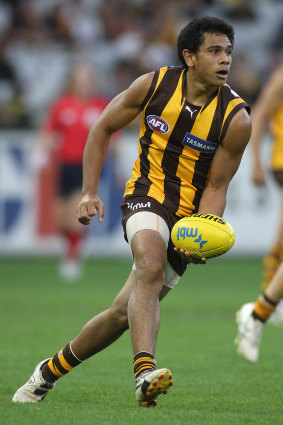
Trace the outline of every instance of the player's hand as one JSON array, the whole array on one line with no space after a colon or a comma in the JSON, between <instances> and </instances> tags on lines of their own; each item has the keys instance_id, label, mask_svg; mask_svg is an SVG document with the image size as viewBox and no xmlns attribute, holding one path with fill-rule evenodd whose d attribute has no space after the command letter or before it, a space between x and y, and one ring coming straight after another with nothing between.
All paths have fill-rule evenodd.
<instances>
[{"instance_id":1,"label":"player's hand","mask_svg":"<svg viewBox=\"0 0 283 425\"><path fill-rule=\"evenodd\" d=\"M183 249L179 249L176 247L174 247L174 251L179 254L182 258L184 260L188 262L186 263L201 264L206 264L206 260L207 261L205 257L198 258L193 256L193 254L188 251L186 251Z\"/></svg>"},{"instance_id":2,"label":"player's hand","mask_svg":"<svg viewBox=\"0 0 283 425\"><path fill-rule=\"evenodd\" d=\"M77 212L77 217L79 222L85 225L89 225L94 215L95 216L98 212L98 219L100 223L102 223L104 215L104 205L103 203L98 196L99 195L90 195L87 194L83 195L78 207Z\"/></svg>"},{"instance_id":3,"label":"player's hand","mask_svg":"<svg viewBox=\"0 0 283 425\"><path fill-rule=\"evenodd\" d=\"M255 185L259 186L263 186L266 184L266 180L265 173L263 167L259 164L258 164L253 167L252 176L252 180Z\"/></svg>"}]
</instances>

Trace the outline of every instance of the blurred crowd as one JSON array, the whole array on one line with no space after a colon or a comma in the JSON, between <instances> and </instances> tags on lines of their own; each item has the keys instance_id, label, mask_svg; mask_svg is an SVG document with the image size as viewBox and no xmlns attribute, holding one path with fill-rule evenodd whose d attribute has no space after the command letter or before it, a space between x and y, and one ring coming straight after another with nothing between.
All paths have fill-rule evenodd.
<instances>
[{"instance_id":1,"label":"blurred crowd","mask_svg":"<svg viewBox=\"0 0 283 425\"><path fill-rule=\"evenodd\" d=\"M85 60L92 63L98 78L100 92L110 98L125 88L139 75L166 65L177 65L176 38L181 28L194 17L209 15L217 16L225 19L234 26L236 32L233 67L228 81L245 100L252 105L256 98L262 85L272 70L282 60L283 48L283 0L87 0L0 0L0 128L35 128L40 125L50 104L65 88L69 71L76 62Z\"/></svg>"}]
</instances>

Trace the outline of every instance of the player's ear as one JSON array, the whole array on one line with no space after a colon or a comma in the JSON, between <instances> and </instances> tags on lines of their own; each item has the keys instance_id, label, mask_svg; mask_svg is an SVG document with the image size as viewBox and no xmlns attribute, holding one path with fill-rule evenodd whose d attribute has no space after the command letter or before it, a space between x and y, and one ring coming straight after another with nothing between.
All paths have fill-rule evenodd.
<instances>
[{"instance_id":1,"label":"player's ear","mask_svg":"<svg viewBox=\"0 0 283 425\"><path fill-rule=\"evenodd\" d=\"M195 54L191 52L187 49L184 49L182 53L183 55L183 57L188 67L190 67L194 66L195 62Z\"/></svg>"}]
</instances>

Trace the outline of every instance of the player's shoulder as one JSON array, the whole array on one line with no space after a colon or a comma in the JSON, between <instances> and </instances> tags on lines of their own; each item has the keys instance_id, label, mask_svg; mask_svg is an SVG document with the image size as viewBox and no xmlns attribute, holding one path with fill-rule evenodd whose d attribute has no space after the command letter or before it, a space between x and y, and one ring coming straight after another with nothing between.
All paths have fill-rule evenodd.
<instances>
[{"instance_id":1,"label":"player's shoulder","mask_svg":"<svg viewBox=\"0 0 283 425\"><path fill-rule=\"evenodd\" d=\"M124 91L121 95L123 95L125 99L132 104L135 104L140 106L143 102L148 93L149 93L154 81L155 72L153 71L148 73L147 73L140 76L132 82L128 89Z\"/></svg>"},{"instance_id":2,"label":"player's shoulder","mask_svg":"<svg viewBox=\"0 0 283 425\"><path fill-rule=\"evenodd\" d=\"M223 84L225 85L221 86L221 90L225 96L231 98L231 100L236 99L242 99L240 95L227 84Z\"/></svg>"},{"instance_id":3,"label":"player's shoulder","mask_svg":"<svg viewBox=\"0 0 283 425\"><path fill-rule=\"evenodd\" d=\"M172 66L168 65L170 66L165 66L160 68L159 71L167 72L172 73L176 73L180 74L186 69L182 66L177 65L170 65Z\"/></svg>"},{"instance_id":4,"label":"player's shoulder","mask_svg":"<svg viewBox=\"0 0 283 425\"><path fill-rule=\"evenodd\" d=\"M232 107L226 121L227 125L222 132L221 137L225 143L225 139L242 139L244 143L247 143L250 137L251 133L251 127L250 108L237 92L234 91L229 85L225 84L225 85L221 87L223 98L224 96L224 102L227 106L231 102Z\"/></svg>"},{"instance_id":5,"label":"player's shoulder","mask_svg":"<svg viewBox=\"0 0 283 425\"><path fill-rule=\"evenodd\" d=\"M133 82L129 88L131 92L135 93L136 92L137 94L142 93L142 95L146 95L147 93L151 93L159 82L161 81L165 74L170 73L177 73L181 75L183 70L182 67L172 66L165 66L158 69L142 75Z\"/></svg>"},{"instance_id":6,"label":"player's shoulder","mask_svg":"<svg viewBox=\"0 0 283 425\"><path fill-rule=\"evenodd\" d=\"M158 69L152 71L148 73L142 75L135 80L133 84L144 85L150 86L154 80L156 80L158 76L162 76L168 73L173 74L173 73L182 75L183 68L180 66L165 66Z\"/></svg>"},{"instance_id":7,"label":"player's shoulder","mask_svg":"<svg viewBox=\"0 0 283 425\"><path fill-rule=\"evenodd\" d=\"M252 125L250 116L247 108L243 107L241 109L237 110L232 118L230 123L227 129L227 133L224 137L224 143L226 138L230 140L233 139L237 142L236 145L241 146L247 144L249 140L251 135ZM242 143L238 143L241 139Z\"/></svg>"},{"instance_id":8,"label":"player's shoulder","mask_svg":"<svg viewBox=\"0 0 283 425\"><path fill-rule=\"evenodd\" d=\"M155 71L153 71L143 74L136 79L131 85L133 87L145 86L149 87L151 84L155 74Z\"/></svg>"},{"instance_id":9,"label":"player's shoulder","mask_svg":"<svg viewBox=\"0 0 283 425\"><path fill-rule=\"evenodd\" d=\"M227 105L232 101L233 101L235 110L233 113L234 115L234 112L240 113L241 116L246 117L246 118L249 122L248 118L251 112L251 108L241 96L227 84L226 84L222 86L220 92L225 100L225 102Z\"/></svg>"},{"instance_id":10,"label":"player's shoulder","mask_svg":"<svg viewBox=\"0 0 283 425\"><path fill-rule=\"evenodd\" d=\"M159 79L161 79L166 75L167 78L180 78L183 74L185 72L185 68L182 66L165 66L163 67L162 67L158 70L157 71L158 75L162 78Z\"/></svg>"}]
</instances>

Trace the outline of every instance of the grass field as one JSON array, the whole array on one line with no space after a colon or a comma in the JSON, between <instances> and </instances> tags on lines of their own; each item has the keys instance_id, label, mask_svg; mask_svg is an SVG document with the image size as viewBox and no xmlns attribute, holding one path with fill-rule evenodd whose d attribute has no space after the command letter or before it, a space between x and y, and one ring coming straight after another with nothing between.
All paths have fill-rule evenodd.
<instances>
[{"instance_id":1,"label":"grass field","mask_svg":"<svg viewBox=\"0 0 283 425\"><path fill-rule=\"evenodd\" d=\"M265 328L258 365L250 365L236 354L234 339L236 334L235 311L244 303L255 299L258 293L262 267L260 259L236 259L229 258L210 260L206 266L191 266L179 284L162 303L162 317L156 355L159 367L169 367L173 372L174 384L168 395L159 397L156 409L142 409L137 407L134 397L134 384L132 374L132 357L128 332L108 349L85 362L58 383L43 402L35 405L27 404L13 404L9 401L16 389L26 381L39 361L54 354L74 336L88 319L106 307L119 289L130 269L130 263L116 260L89 260L86 265L84 278L75 284L66 284L58 279L56 261L48 259L10 259L0 260L1 369L0 378L0 425L33 425L37 424L84 425L141 425L145 424L164 425L278 425L283 424L282 360L283 344L283 329L270 325Z\"/></svg>"}]
</instances>

